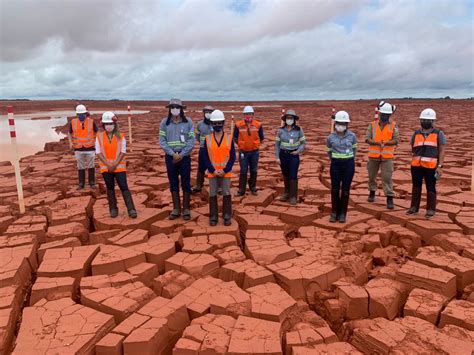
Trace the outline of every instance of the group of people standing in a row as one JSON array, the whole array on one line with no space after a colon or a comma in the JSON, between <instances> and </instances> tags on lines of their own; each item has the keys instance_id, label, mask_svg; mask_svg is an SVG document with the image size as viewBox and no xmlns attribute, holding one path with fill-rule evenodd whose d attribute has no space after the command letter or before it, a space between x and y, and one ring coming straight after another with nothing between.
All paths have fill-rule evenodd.
<instances>
[{"instance_id":1,"label":"group of people standing in a row","mask_svg":"<svg viewBox=\"0 0 474 355\"><path fill-rule=\"evenodd\" d=\"M236 122L232 132L228 133L224 130L225 114L210 106L203 107L203 117L194 130L193 121L185 115L185 105L178 99L171 99L168 105L168 116L162 120L159 130L159 143L164 152L173 206L169 218L173 220L181 216L186 220L191 219L190 194L202 191L206 172L209 179L209 224L214 227L218 222L218 193L223 196L222 216L225 225L230 225L232 216L231 178L236 156L236 144L238 149L240 172L237 196L244 196L248 184L251 195L257 195L257 177L260 146L264 139L263 124L254 118L254 109L247 105L243 111L243 119ZM116 181L121 191L130 217L137 218L137 213L127 184L125 159L126 141L119 129L116 115L109 111L102 115L103 132L99 131L84 105L77 105L76 110L77 117L72 120L69 129L70 147L74 149L77 162L79 181L78 189L84 189L87 171L91 188L95 188L95 154L99 159L99 165L107 190L107 196L111 218L118 215L117 202L114 189ZM446 140L444 133L434 127L436 112L431 109L424 109L420 115L421 128L414 131L411 141L413 156L411 168L413 186L411 207L406 214L417 214L420 206L422 182L424 178L427 188L427 218L433 217L436 209L436 181L440 177L444 159L444 147ZM351 119L346 111L339 111L333 116L334 130L327 138L327 150L330 163L332 209L329 222L346 222L351 185L355 170L355 160L357 148L357 137L348 127ZM392 179L394 152L399 139L398 127L391 118L396 106L382 101L379 106L380 118L370 123L366 135L366 141L369 145L367 169L369 178L369 202L374 202L377 188L376 177L380 169L388 209L394 208ZM306 139L302 128L297 124L299 117L294 110L289 109L281 117L282 122L277 132L275 146L275 156L283 174L284 192L279 199L296 206L298 199L298 173L300 162L300 155L305 149ZM191 188L191 155L197 139L199 144L198 165L195 187ZM184 193L181 200L180 189Z\"/></svg>"}]
</instances>

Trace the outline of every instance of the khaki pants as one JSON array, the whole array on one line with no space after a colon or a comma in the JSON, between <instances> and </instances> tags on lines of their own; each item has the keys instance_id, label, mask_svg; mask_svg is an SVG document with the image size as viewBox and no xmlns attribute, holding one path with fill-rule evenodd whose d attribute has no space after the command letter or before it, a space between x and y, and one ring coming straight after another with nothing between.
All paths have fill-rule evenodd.
<instances>
[{"instance_id":1,"label":"khaki pants","mask_svg":"<svg viewBox=\"0 0 474 355\"><path fill-rule=\"evenodd\" d=\"M368 184L369 191L377 191L377 185L376 178L380 167L383 187L384 192L386 196L394 196L393 189L393 183L392 179L393 169L393 159L384 160L374 159L368 159L367 166L369 182Z\"/></svg>"}]
</instances>

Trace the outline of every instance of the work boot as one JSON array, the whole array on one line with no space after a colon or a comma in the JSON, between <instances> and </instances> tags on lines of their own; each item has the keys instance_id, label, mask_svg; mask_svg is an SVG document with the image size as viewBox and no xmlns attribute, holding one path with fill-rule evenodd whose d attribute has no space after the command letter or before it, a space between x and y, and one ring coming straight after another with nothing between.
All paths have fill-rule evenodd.
<instances>
[{"instance_id":1,"label":"work boot","mask_svg":"<svg viewBox=\"0 0 474 355\"><path fill-rule=\"evenodd\" d=\"M288 201L289 197L289 179L285 178L284 179L284 192L279 198L280 201L284 202Z\"/></svg>"},{"instance_id":2,"label":"work boot","mask_svg":"<svg viewBox=\"0 0 474 355\"><path fill-rule=\"evenodd\" d=\"M188 219L189 221L191 217L190 208L190 192L183 192L183 219L187 221Z\"/></svg>"},{"instance_id":3,"label":"work boot","mask_svg":"<svg viewBox=\"0 0 474 355\"><path fill-rule=\"evenodd\" d=\"M240 173L239 180L239 184L238 191L236 194L237 197L244 196L247 182L247 175L241 174Z\"/></svg>"},{"instance_id":4,"label":"work boot","mask_svg":"<svg viewBox=\"0 0 474 355\"><path fill-rule=\"evenodd\" d=\"M204 178L205 176L203 172L198 171L197 173L196 180L196 184L192 189L192 193L198 193L202 191L202 189L204 182Z\"/></svg>"},{"instance_id":5,"label":"work boot","mask_svg":"<svg viewBox=\"0 0 474 355\"><path fill-rule=\"evenodd\" d=\"M95 180L95 168L89 168L88 171L88 179L90 188L93 189L96 187Z\"/></svg>"},{"instance_id":6,"label":"work boot","mask_svg":"<svg viewBox=\"0 0 474 355\"><path fill-rule=\"evenodd\" d=\"M85 185L85 176L86 174L85 169L79 169L78 172L78 178L79 182L78 185L77 190L81 190L84 189Z\"/></svg>"},{"instance_id":7,"label":"work boot","mask_svg":"<svg viewBox=\"0 0 474 355\"><path fill-rule=\"evenodd\" d=\"M171 192L172 195L173 209L169 216L170 221L171 220L174 220L178 218L180 216L181 212L181 208L179 191L175 191Z\"/></svg>"},{"instance_id":8,"label":"work boot","mask_svg":"<svg viewBox=\"0 0 474 355\"><path fill-rule=\"evenodd\" d=\"M412 193L411 206L407 212L405 213L408 215L418 214L421 198L422 189L419 187L412 187Z\"/></svg>"},{"instance_id":9,"label":"work boot","mask_svg":"<svg viewBox=\"0 0 474 355\"><path fill-rule=\"evenodd\" d=\"M215 197L209 197L209 222L210 226L214 226L217 224L218 220L218 201L217 196L213 196Z\"/></svg>"},{"instance_id":10,"label":"work boot","mask_svg":"<svg viewBox=\"0 0 474 355\"><path fill-rule=\"evenodd\" d=\"M118 212L117 201L116 197L115 190L107 190L107 198L109 206L110 217L114 218L118 216Z\"/></svg>"},{"instance_id":11,"label":"work boot","mask_svg":"<svg viewBox=\"0 0 474 355\"><path fill-rule=\"evenodd\" d=\"M435 215L436 209L436 203L437 197L436 192L432 192L428 191L427 194L427 202L426 213L425 217L429 219L430 218L431 218Z\"/></svg>"},{"instance_id":12,"label":"work boot","mask_svg":"<svg viewBox=\"0 0 474 355\"><path fill-rule=\"evenodd\" d=\"M225 226L229 226L231 225L232 213L232 204L231 195L224 195L223 198L223 214L224 224Z\"/></svg>"},{"instance_id":13,"label":"work boot","mask_svg":"<svg viewBox=\"0 0 474 355\"><path fill-rule=\"evenodd\" d=\"M251 192L252 195L256 196L257 194L256 181L257 183L257 172L250 173L249 184L249 188Z\"/></svg>"},{"instance_id":14,"label":"work boot","mask_svg":"<svg viewBox=\"0 0 474 355\"><path fill-rule=\"evenodd\" d=\"M348 191L343 191L341 197L339 207L340 205L340 213L338 217L338 221L341 223L345 223L346 221L347 212L348 208L350 192Z\"/></svg>"},{"instance_id":15,"label":"work boot","mask_svg":"<svg viewBox=\"0 0 474 355\"><path fill-rule=\"evenodd\" d=\"M339 213L339 205L340 195L339 190L333 189L331 191L331 204L332 210L329 221L334 224L337 220Z\"/></svg>"},{"instance_id":16,"label":"work boot","mask_svg":"<svg viewBox=\"0 0 474 355\"><path fill-rule=\"evenodd\" d=\"M129 190L125 190L127 191L122 191L122 195L126 206L129 217L133 218L137 218L137 212L135 208L131 193Z\"/></svg>"},{"instance_id":17,"label":"work boot","mask_svg":"<svg viewBox=\"0 0 474 355\"><path fill-rule=\"evenodd\" d=\"M393 196L387 196L387 209L394 209L394 207Z\"/></svg>"},{"instance_id":18,"label":"work boot","mask_svg":"<svg viewBox=\"0 0 474 355\"><path fill-rule=\"evenodd\" d=\"M292 205L296 205L298 201L298 180L290 180L289 183L289 203Z\"/></svg>"},{"instance_id":19,"label":"work boot","mask_svg":"<svg viewBox=\"0 0 474 355\"><path fill-rule=\"evenodd\" d=\"M375 201L375 191L370 191L369 194L367 201L372 203L373 202Z\"/></svg>"}]
</instances>

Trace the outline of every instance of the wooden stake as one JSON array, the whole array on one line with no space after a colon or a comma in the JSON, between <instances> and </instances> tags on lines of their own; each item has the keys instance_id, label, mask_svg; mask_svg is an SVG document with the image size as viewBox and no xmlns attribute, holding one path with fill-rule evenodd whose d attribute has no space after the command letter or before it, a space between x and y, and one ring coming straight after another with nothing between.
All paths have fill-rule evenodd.
<instances>
[{"instance_id":1,"label":"wooden stake","mask_svg":"<svg viewBox=\"0 0 474 355\"><path fill-rule=\"evenodd\" d=\"M12 159L11 161L14 167L18 197L20 214L25 214L25 207L23 190L22 186L21 169L20 171L19 157L16 139L16 133L14 120L13 107L8 105L7 109L10 132L12 151Z\"/></svg>"},{"instance_id":2,"label":"wooden stake","mask_svg":"<svg viewBox=\"0 0 474 355\"><path fill-rule=\"evenodd\" d=\"M132 137L132 123L130 109L131 111L131 107L129 104L127 107L128 113L128 117L129 135L129 140L130 146L133 142Z\"/></svg>"}]
</instances>

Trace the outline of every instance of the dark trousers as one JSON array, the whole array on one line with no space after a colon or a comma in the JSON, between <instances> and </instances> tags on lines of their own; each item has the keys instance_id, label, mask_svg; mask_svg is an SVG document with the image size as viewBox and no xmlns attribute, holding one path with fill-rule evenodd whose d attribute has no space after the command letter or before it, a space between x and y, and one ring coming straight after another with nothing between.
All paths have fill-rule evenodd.
<instances>
[{"instance_id":1,"label":"dark trousers","mask_svg":"<svg viewBox=\"0 0 474 355\"><path fill-rule=\"evenodd\" d=\"M127 172L120 172L116 173L104 172L102 175L104 179L106 186L107 190L114 190L115 186L115 181L116 181L121 191L125 191L129 190L127 182L126 173Z\"/></svg>"},{"instance_id":2,"label":"dark trousers","mask_svg":"<svg viewBox=\"0 0 474 355\"><path fill-rule=\"evenodd\" d=\"M177 163L173 163L173 157L169 155L165 155L165 161L167 169L167 173L170 185L170 191L173 192L179 191L179 178L181 178L181 187L184 192L190 192L191 190L190 180L191 168L191 160L189 156L185 156L182 160Z\"/></svg>"},{"instance_id":3,"label":"dark trousers","mask_svg":"<svg viewBox=\"0 0 474 355\"><path fill-rule=\"evenodd\" d=\"M198 171L201 173L205 173L206 169L206 168L203 163L203 159L202 157L204 153L205 155L205 148L201 147L199 150L198 155Z\"/></svg>"},{"instance_id":4,"label":"dark trousers","mask_svg":"<svg viewBox=\"0 0 474 355\"><path fill-rule=\"evenodd\" d=\"M245 152L241 151L240 154L239 158L240 168L240 174L245 175L247 175L249 168L251 173L257 173L259 156L259 150L254 150L256 151Z\"/></svg>"},{"instance_id":5,"label":"dark trousers","mask_svg":"<svg viewBox=\"0 0 474 355\"><path fill-rule=\"evenodd\" d=\"M430 169L422 167L413 167L412 165L411 169L412 183L414 187L422 188L423 180L425 180L426 188L427 192L431 192L436 193L436 182L435 175L436 169Z\"/></svg>"},{"instance_id":6,"label":"dark trousers","mask_svg":"<svg viewBox=\"0 0 474 355\"><path fill-rule=\"evenodd\" d=\"M300 159L299 155L293 155L288 152L281 150L279 155L281 170L283 175L285 179L294 180L298 179L298 171L300 163Z\"/></svg>"},{"instance_id":7,"label":"dark trousers","mask_svg":"<svg viewBox=\"0 0 474 355\"><path fill-rule=\"evenodd\" d=\"M330 171L331 181L331 188L334 190L340 190L342 184L342 191L346 192L350 191L352 181L355 171L355 163L354 159L331 159Z\"/></svg>"}]
</instances>

